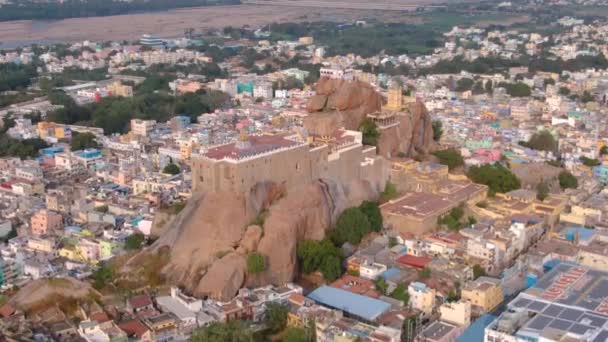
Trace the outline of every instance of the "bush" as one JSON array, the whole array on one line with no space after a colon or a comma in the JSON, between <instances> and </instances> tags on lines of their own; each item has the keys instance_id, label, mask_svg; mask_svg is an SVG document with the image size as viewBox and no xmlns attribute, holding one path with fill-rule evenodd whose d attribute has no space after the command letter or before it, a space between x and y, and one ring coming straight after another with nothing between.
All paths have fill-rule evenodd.
<instances>
[{"instance_id":1,"label":"bush","mask_svg":"<svg viewBox=\"0 0 608 342\"><path fill-rule=\"evenodd\" d=\"M464 160L462 156L459 151L453 148L448 149L434 152L433 155L438 158L440 164L448 166L448 169L451 170L464 165Z\"/></svg>"},{"instance_id":2,"label":"bush","mask_svg":"<svg viewBox=\"0 0 608 342\"><path fill-rule=\"evenodd\" d=\"M304 329L292 327L291 327L286 330L282 342L309 342L312 340L311 339Z\"/></svg>"},{"instance_id":3,"label":"bush","mask_svg":"<svg viewBox=\"0 0 608 342\"><path fill-rule=\"evenodd\" d=\"M362 136L363 144L372 146L376 146L379 138L380 134L374 121L368 118L364 119L359 128L360 132L362 132Z\"/></svg>"},{"instance_id":4,"label":"bush","mask_svg":"<svg viewBox=\"0 0 608 342\"><path fill-rule=\"evenodd\" d=\"M486 276L486 272L484 268L482 268L479 264L475 264L473 268L473 279L476 279L482 276Z\"/></svg>"},{"instance_id":5,"label":"bush","mask_svg":"<svg viewBox=\"0 0 608 342\"><path fill-rule=\"evenodd\" d=\"M129 236L128 236L125 242L125 249L128 250L139 250L144 244L145 238L143 234L139 233L135 233Z\"/></svg>"},{"instance_id":6,"label":"bush","mask_svg":"<svg viewBox=\"0 0 608 342\"><path fill-rule=\"evenodd\" d=\"M266 262L264 256L257 252L253 252L248 255L247 260L247 267L248 273L253 274L258 274L266 270Z\"/></svg>"},{"instance_id":7,"label":"bush","mask_svg":"<svg viewBox=\"0 0 608 342\"><path fill-rule=\"evenodd\" d=\"M93 287L98 290L102 289L106 286L113 280L114 276L114 272L109 266L105 264L101 264L92 274L93 282Z\"/></svg>"},{"instance_id":8,"label":"bush","mask_svg":"<svg viewBox=\"0 0 608 342\"><path fill-rule=\"evenodd\" d=\"M441 139L443 132L443 126L441 121L439 120L434 120L432 123L433 135L433 139L434 141L438 141Z\"/></svg>"},{"instance_id":9,"label":"bush","mask_svg":"<svg viewBox=\"0 0 608 342\"><path fill-rule=\"evenodd\" d=\"M571 188L576 189L578 186L578 182L576 177L574 176L569 172L564 170L565 171L561 171L558 178L559 178L560 187L563 189Z\"/></svg>"},{"instance_id":10,"label":"bush","mask_svg":"<svg viewBox=\"0 0 608 342\"><path fill-rule=\"evenodd\" d=\"M281 331L286 327L287 323L288 310L285 306L278 303L272 303L272 302L267 305L266 314L266 325L269 330L274 333L277 333Z\"/></svg>"},{"instance_id":11,"label":"bush","mask_svg":"<svg viewBox=\"0 0 608 342\"><path fill-rule=\"evenodd\" d=\"M223 342L227 341L240 342L254 342L253 332L244 321L236 320L231 320L227 322L214 322L205 327L199 328L194 331L191 338L191 342Z\"/></svg>"},{"instance_id":12,"label":"bush","mask_svg":"<svg viewBox=\"0 0 608 342\"><path fill-rule=\"evenodd\" d=\"M387 182L385 186L385 187L384 191L380 194L379 199L380 202L387 202L398 197L398 193L396 188L395 185L390 182Z\"/></svg>"}]
</instances>

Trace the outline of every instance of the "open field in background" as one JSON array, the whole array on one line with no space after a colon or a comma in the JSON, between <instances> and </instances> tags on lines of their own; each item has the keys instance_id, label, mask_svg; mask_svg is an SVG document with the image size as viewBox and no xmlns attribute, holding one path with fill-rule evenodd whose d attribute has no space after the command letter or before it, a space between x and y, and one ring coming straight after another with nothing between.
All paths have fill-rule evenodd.
<instances>
[{"instance_id":1,"label":"open field in background","mask_svg":"<svg viewBox=\"0 0 608 342\"><path fill-rule=\"evenodd\" d=\"M410 11L422 6L426 6L435 4L441 2L441 0L379 0L375 1L363 0L242 0L242 4L272 5L270 6L293 6L298 7L321 8L353 9L368 10L399 11Z\"/></svg>"},{"instance_id":2,"label":"open field in background","mask_svg":"<svg viewBox=\"0 0 608 342\"><path fill-rule=\"evenodd\" d=\"M150 13L88 18L75 18L56 21L20 21L0 22L0 47L8 48L18 43L48 43L81 41L87 39L95 41L114 40L134 40L146 33L156 34L165 37L177 37L183 35L184 29L192 28L197 32L211 28L222 28L226 26L239 27L245 25L259 26L279 22L316 22L320 21L339 22L360 19L375 19L381 21L414 24L427 24L438 30L448 30L455 25L463 25L479 22L486 24L508 24L515 18L502 15L483 15L471 16L460 14L435 12L431 13L419 13L391 10L327 8L269 5L243 4L245 5L204 7L173 10L161 13ZM408 3L431 4L433 0L386 0L380 3ZM373 1L355 0L331 0L337 2L350 2L354 4L377 3ZM325 3L320 0L305 0L306 3ZM270 0L268 1L291 2L287 0ZM527 17L523 16L518 18L525 21Z\"/></svg>"}]
</instances>

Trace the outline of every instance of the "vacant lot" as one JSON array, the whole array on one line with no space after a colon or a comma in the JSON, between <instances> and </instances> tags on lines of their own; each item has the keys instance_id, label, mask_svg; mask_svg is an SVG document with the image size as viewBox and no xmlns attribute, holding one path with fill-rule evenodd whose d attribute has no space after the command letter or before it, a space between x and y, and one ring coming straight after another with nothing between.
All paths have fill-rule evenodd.
<instances>
[{"instance_id":1,"label":"vacant lot","mask_svg":"<svg viewBox=\"0 0 608 342\"><path fill-rule=\"evenodd\" d=\"M50 22L30 21L16 21L0 23L0 41L8 45L13 42L58 41L66 41L71 42L89 39L94 41L107 40L131 40L139 38L143 33L152 33L167 37L181 36L185 28L192 28L196 30L234 26L239 27L245 25L257 26L274 22L303 21L337 21L357 19L361 17L382 16L382 12L369 10L360 10L313 8L285 6L240 5L236 6L219 6L182 9L159 13L151 13L89 18L76 18Z\"/></svg>"}]
</instances>

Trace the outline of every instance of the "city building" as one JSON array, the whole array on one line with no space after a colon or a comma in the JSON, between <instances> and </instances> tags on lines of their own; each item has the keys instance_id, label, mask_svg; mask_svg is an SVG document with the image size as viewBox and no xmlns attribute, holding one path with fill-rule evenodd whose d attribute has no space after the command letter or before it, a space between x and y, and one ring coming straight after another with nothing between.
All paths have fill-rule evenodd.
<instances>
[{"instance_id":1,"label":"city building","mask_svg":"<svg viewBox=\"0 0 608 342\"><path fill-rule=\"evenodd\" d=\"M63 220L61 215L52 211L48 210L41 210L34 214L31 218L30 222L32 234L37 235L43 235L55 230L62 228L62 222Z\"/></svg>"},{"instance_id":2,"label":"city building","mask_svg":"<svg viewBox=\"0 0 608 342\"><path fill-rule=\"evenodd\" d=\"M500 280L493 278L482 276L473 281L466 284L461 291L461 299L470 301L474 313L484 314L492 311L502 303L504 299L502 287Z\"/></svg>"}]
</instances>

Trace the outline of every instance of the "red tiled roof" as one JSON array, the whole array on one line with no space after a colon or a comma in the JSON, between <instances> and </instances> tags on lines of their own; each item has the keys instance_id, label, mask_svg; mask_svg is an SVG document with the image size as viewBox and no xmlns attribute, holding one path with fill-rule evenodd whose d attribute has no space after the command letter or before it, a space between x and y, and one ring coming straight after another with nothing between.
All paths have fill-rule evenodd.
<instances>
[{"instance_id":1,"label":"red tiled roof","mask_svg":"<svg viewBox=\"0 0 608 342\"><path fill-rule=\"evenodd\" d=\"M92 321L96 321L100 323L101 323L109 321L111 320L105 312L97 312L90 315L89 318Z\"/></svg>"},{"instance_id":2,"label":"red tiled roof","mask_svg":"<svg viewBox=\"0 0 608 342\"><path fill-rule=\"evenodd\" d=\"M135 319L130 321L122 323L118 325L120 329L124 331L128 336L133 336L142 337L145 333L149 331L149 329L139 320Z\"/></svg>"},{"instance_id":3,"label":"red tiled roof","mask_svg":"<svg viewBox=\"0 0 608 342\"><path fill-rule=\"evenodd\" d=\"M249 146L242 148L237 148L236 143L232 143L215 147L210 149L204 154L207 158L219 160L226 158L240 159L275 150L282 148L292 147L300 144L299 142L286 139L281 135L273 135L271 136L266 135L262 136L252 136L248 137Z\"/></svg>"},{"instance_id":4,"label":"red tiled roof","mask_svg":"<svg viewBox=\"0 0 608 342\"><path fill-rule=\"evenodd\" d=\"M139 296L131 297L129 300L129 304L131 308L136 309L144 307L153 305L152 301L149 296L145 295L141 295Z\"/></svg>"},{"instance_id":5,"label":"red tiled roof","mask_svg":"<svg viewBox=\"0 0 608 342\"><path fill-rule=\"evenodd\" d=\"M423 269L426 265L432 261L432 258L428 257L422 257L405 254L397 259L396 261L402 264L416 268Z\"/></svg>"}]
</instances>

